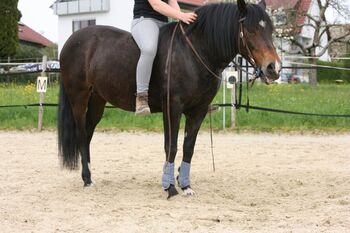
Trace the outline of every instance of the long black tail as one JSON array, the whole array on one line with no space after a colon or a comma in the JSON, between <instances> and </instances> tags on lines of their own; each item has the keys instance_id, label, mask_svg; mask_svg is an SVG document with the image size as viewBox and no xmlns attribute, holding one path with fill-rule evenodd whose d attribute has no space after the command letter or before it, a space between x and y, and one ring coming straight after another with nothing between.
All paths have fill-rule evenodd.
<instances>
[{"instance_id":1,"label":"long black tail","mask_svg":"<svg viewBox=\"0 0 350 233\"><path fill-rule=\"evenodd\" d=\"M60 82L59 104L58 111L58 147L59 155L62 159L63 168L64 167L72 170L78 168L78 160L79 156L78 141L76 135L76 124L74 119L71 105L69 101L62 82L61 80Z\"/></svg>"}]
</instances>

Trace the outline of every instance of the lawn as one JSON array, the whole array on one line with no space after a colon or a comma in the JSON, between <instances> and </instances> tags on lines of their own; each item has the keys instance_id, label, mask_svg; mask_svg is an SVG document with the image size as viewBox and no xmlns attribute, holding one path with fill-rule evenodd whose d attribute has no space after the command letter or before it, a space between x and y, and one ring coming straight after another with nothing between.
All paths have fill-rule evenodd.
<instances>
[{"instance_id":1,"label":"lawn","mask_svg":"<svg viewBox=\"0 0 350 233\"><path fill-rule=\"evenodd\" d=\"M350 114L350 85L340 85L322 84L315 87L311 87L307 85L292 85L288 84L267 86L260 84L256 84L250 91L250 105L295 111L330 114ZM237 127L233 130L240 131L253 131L264 132L287 131L350 131L350 118L327 118L304 116L300 116L251 110L247 113L244 108L237 112ZM154 114L148 117L135 117L133 113L126 112L118 109L106 109L102 120L98 126L99 129L108 129L131 130L137 129L159 131L163 128L161 114ZM26 108L22 107L14 108L0 108L0 129L32 129L37 127L38 107L32 107ZM2 82L0 85L0 105L38 103L39 99L39 95L36 91L35 85L30 83L18 83ZM45 107L44 118L44 128L49 129L55 129L56 125L56 107ZM45 103L57 103L57 99L58 87L57 82L51 82L48 87L48 91L45 96ZM215 130L221 130L223 127L223 111L212 114L212 125ZM216 97L213 103L222 103L222 89ZM226 108L226 127L229 127L230 109ZM209 115L201 128L209 129ZM227 92L227 101L229 101L229 95Z\"/></svg>"}]
</instances>

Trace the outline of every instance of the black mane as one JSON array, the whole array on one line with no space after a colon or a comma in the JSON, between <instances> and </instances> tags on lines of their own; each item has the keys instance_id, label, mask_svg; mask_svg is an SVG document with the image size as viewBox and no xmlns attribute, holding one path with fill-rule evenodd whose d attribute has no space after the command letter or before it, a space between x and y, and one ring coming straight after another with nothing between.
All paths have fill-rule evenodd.
<instances>
[{"instance_id":1,"label":"black mane","mask_svg":"<svg viewBox=\"0 0 350 233\"><path fill-rule=\"evenodd\" d=\"M188 26L187 31L188 34L197 33L205 40L207 48L215 58L221 58L229 62L237 53L237 41L239 33L239 20L241 17L236 4L234 3L220 3L216 4L209 4L199 8L195 11L198 16L197 20L192 24ZM267 27L273 28L271 20L265 11L259 6L255 4L247 4L247 16L244 25L245 29L251 32L256 31L259 26L259 22L262 20L266 21Z\"/></svg>"}]
</instances>

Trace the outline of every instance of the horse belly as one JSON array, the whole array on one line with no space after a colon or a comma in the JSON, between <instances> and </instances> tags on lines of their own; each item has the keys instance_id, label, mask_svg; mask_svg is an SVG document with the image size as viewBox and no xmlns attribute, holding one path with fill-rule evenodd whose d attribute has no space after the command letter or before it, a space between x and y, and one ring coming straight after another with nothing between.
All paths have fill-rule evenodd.
<instances>
[{"instance_id":1,"label":"horse belly","mask_svg":"<svg viewBox=\"0 0 350 233\"><path fill-rule=\"evenodd\" d=\"M126 36L116 40L109 42L111 43L106 42L103 44L113 44L113 46L99 46L95 53L91 63L96 65L92 66L91 73L94 89L96 91L108 102L118 108L128 111L135 111L136 77L136 70L137 64L140 54L139 50L136 45L136 44L130 36ZM150 96L150 107L152 112L158 112L160 107L159 102L159 97L154 97ZM153 90L153 83L152 79L149 88ZM153 100L157 98L157 102Z\"/></svg>"}]
</instances>

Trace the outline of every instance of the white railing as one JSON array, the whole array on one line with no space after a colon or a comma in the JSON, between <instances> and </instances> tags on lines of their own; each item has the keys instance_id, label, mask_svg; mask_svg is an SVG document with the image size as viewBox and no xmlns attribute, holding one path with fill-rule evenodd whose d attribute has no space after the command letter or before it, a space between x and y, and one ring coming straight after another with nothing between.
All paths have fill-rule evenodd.
<instances>
[{"instance_id":1,"label":"white railing","mask_svg":"<svg viewBox=\"0 0 350 233\"><path fill-rule=\"evenodd\" d=\"M104 12L109 11L110 6L109 4L109 0L71 0L73 1L61 2L56 2L53 6L54 13L57 15L63 15L78 14L82 13L99 12Z\"/></svg>"}]
</instances>

